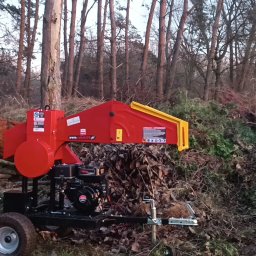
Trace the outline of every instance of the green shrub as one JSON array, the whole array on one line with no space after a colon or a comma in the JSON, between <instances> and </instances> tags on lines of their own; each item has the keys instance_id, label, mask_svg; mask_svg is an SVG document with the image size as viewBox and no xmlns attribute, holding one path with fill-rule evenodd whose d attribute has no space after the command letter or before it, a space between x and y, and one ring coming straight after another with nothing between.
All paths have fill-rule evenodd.
<instances>
[{"instance_id":1,"label":"green shrub","mask_svg":"<svg viewBox=\"0 0 256 256\"><path fill-rule=\"evenodd\" d=\"M232 244L226 241L216 240L212 241L211 241L207 246L211 253L216 256L239 256L239 253L236 247Z\"/></svg>"}]
</instances>

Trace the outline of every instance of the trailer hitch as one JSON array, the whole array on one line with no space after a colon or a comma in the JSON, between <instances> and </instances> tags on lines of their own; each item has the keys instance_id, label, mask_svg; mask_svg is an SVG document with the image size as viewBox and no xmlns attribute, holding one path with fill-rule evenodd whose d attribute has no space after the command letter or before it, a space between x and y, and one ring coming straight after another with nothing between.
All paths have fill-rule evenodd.
<instances>
[{"instance_id":1,"label":"trailer hitch","mask_svg":"<svg viewBox=\"0 0 256 256\"><path fill-rule=\"evenodd\" d=\"M157 218L157 211L155 203L155 200L151 198L144 198L143 201L150 204L151 216L148 217L147 222L148 225L152 225L152 233L151 237L152 243L156 243L157 239L156 237L157 235L157 226L164 225L169 224L167 225L184 226L197 226L198 224L197 220L195 216L195 213L193 209L189 203L187 203L185 204L190 215L188 218L176 218L172 217L168 219L168 223L166 223L166 220L159 218Z\"/></svg>"}]
</instances>

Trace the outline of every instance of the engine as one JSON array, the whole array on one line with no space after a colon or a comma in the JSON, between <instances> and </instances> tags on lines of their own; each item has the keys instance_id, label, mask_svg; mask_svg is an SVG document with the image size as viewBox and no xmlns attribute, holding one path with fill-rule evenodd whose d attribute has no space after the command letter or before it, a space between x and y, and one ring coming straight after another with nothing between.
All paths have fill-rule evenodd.
<instances>
[{"instance_id":1,"label":"engine","mask_svg":"<svg viewBox=\"0 0 256 256\"><path fill-rule=\"evenodd\" d=\"M63 191L62 192L70 202L72 207L76 208L79 211L89 215L98 213L102 211L103 205L107 199L107 182L104 173L94 166L74 165L67 165L59 164L54 167L54 173L55 179L59 185L59 191Z\"/></svg>"},{"instance_id":2,"label":"engine","mask_svg":"<svg viewBox=\"0 0 256 256\"><path fill-rule=\"evenodd\" d=\"M104 196L103 187L99 185L89 184L84 183L79 180L75 181L77 182L68 183L67 187L65 190L65 194L76 209L84 213L91 214L95 212L100 212L101 210L101 204L103 200L104 202Z\"/></svg>"}]
</instances>

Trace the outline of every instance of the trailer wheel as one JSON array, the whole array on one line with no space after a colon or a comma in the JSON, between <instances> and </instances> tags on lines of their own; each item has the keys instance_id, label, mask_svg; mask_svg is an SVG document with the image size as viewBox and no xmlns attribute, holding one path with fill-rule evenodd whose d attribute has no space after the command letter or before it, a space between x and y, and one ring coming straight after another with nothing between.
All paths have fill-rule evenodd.
<instances>
[{"instance_id":1,"label":"trailer wheel","mask_svg":"<svg viewBox=\"0 0 256 256\"><path fill-rule=\"evenodd\" d=\"M31 254L35 247L36 241L36 232L34 227L31 221L25 216L21 214L13 212L8 212L10 213L5 213L0 215L0 256L6 256L4 255L13 256L26 256Z\"/></svg>"}]
</instances>

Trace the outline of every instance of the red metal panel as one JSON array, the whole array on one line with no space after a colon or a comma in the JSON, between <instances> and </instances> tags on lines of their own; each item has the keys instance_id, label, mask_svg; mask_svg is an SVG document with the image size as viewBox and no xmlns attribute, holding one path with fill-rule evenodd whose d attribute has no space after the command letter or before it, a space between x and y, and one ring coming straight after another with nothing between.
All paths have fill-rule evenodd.
<instances>
[{"instance_id":1,"label":"red metal panel","mask_svg":"<svg viewBox=\"0 0 256 256\"><path fill-rule=\"evenodd\" d=\"M18 124L16 125L12 128L8 130L4 133L4 145L3 158L7 159L8 158L14 156L15 152L17 148L21 143L25 142L26 138L26 123L21 123L23 124Z\"/></svg>"},{"instance_id":2,"label":"red metal panel","mask_svg":"<svg viewBox=\"0 0 256 256\"><path fill-rule=\"evenodd\" d=\"M38 140L43 141L49 144L54 150L58 147L56 135L57 135L57 126L58 120L64 117L64 113L63 111L55 110L30 110L27 114L27 139L30 140Z\"/></svg>"},{"instance_id":3,"label":"red metal panel","mask_svg":"<svg viewBox=\"0 0 256 256\"><path fill-rule=\"evenodd\" d=\"M26 177L33 178L41 176L49 172L50 168L54 165L54 152L48 144L42 141L40 142L35 140L31 140L23 143L18 147L15 153L15 158L14 160L16 167L21 174Z\"/></svg>"},{"instance_id":4,"label":"red metal panel","mask_svg":"<svg viewBox=\"0 0 256 256\"><path fill-rule=\"evenodd\" d=\"M178 133L177 124L149 114L133 109L129 106L120 102L115 101L111 101L95 107L69 117L64 117L64 112L55 110L30 110L27 114L27 123L18 125L6 132L5 139L4 158L15 156L15 163L17 168L22 175L28 177L37 177L46 174L54 164L54 161L60 160L64 163L70 164L75 163L82 163L79 159L67 145L68 142L103 143L152 143L177 144L178 138Z\"/></svg>"},{"instance_id":5,"label":"red metal panel","mask_svg":"<svg viewBox=\"0 0 256 256\"><path fill-rule=\"evenodd\" d=\"M56 151L55 156L55 160L61 160L63 164L72 164L76 163L78 164L82 164L81 160L79 158L72 150L68 145L69 144L63 144L65 145L61 145L61 147Z\"/></svg>"},{"instance_id":6,"label":"red metal panel","mask_svg":"<svg viewBox=\"0 0 256 256\"><path fill-rule=\"evenodd\" d=\"M144 140L144 131L146 127L151 128L164 128L166 133L166 144L177 144L177 124L169 122L165 120L134 110L129 106L120 102L115 101L111 101L82 112L59 121L58 132L58 136L61 140L66 141L97 143L149 143ZM121 129L123 134L121 142L116 140L117 129Z\"/></svg>"},{"instance_id":7,"label":"red metal panel","mask_svg":"<svg viewBox=\"0 0 256 256\"><path fill-rule=\"evenodd\" d=\"M110 117L112 109L112 102L108 102L103 104L84 111L74 115L70 116L59 121L58 126L58 138L63 141L70 141L96 143L110 143Z\"/></svg>"}]
</instances>

